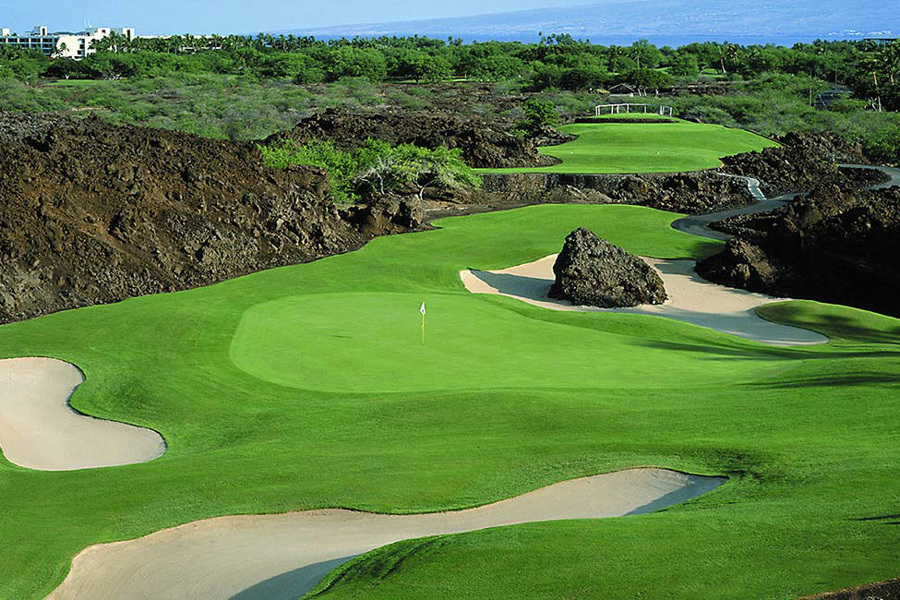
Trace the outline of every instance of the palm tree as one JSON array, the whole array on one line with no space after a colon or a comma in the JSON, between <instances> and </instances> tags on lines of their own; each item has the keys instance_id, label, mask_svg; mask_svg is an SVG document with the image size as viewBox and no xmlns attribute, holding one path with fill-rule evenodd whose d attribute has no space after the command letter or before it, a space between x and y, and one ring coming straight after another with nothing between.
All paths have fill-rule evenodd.
<instances>
[{"instance_id":1,"label":"palm tree","mask_svg":"<svg viewBox=\"0 0 900 600\"><path fill-rule=\"evenodd\" d=\"M877 63L882 73L886 73L892 85L895 83L895 75L900 67L900 44L896 41L881 47L876 58Z\"/></svg>"},{"instance_id":2,"label":"palm tree","mask_svg":"<svg viewBox=\"0 0 900 600\"><path fill-rule=\"evenodd\" d=\"M727 74L726 67L726 63L732 66L733 70L736 67L737 59L740 54L741 48L739 45L726 42L722 48L720 56L720 61L722 68L723 75Z\"/></svg>"}]
</instances>

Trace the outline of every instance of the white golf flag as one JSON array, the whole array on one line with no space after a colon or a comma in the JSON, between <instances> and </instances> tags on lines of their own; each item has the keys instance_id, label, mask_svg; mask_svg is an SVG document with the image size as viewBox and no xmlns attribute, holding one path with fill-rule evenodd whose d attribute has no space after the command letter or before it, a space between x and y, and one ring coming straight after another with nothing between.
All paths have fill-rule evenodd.
<instances>
[{"instance_id":1,"label":"white golf flag","mask_svg":"<svg viewBox=\"0 0 900 600\"><path fill-rule=\"evenodd\" d=\"M420 312L424 317L426 313L426 306L424 301L423 301L420 308Z\"/></svg>"}]
</instances>

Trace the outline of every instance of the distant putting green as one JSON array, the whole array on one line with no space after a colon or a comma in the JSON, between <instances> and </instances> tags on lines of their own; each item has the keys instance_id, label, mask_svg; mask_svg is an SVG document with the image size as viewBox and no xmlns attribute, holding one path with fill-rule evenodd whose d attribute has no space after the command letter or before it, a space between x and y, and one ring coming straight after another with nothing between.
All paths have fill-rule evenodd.
<instances>
[{"instance_id":1,"label":"distant putting green","mask_svg":"<svg viewBox=\"0 0 900 600\"><path fill-rule=\"evenodd\" d=\"M561 159L561 163L547 167L502 169L480 169L481 173L559 173L582 174L672 172L691 171L715 168L722 165L721 158L725 156L760 150L778 145L774 142L746 130L726 128L718 125L698 124L679 120L673 123L601 123L607 118L661 118L655 115L633 114L629 115L615 115L598 118L596 123L580 123L559 127L561 131L578 136L576 140L557 146L540 148L541 153Z\"/></svg>"},{"instance_id":2,"label":"distant putting green","mask_svg":"<svg viewBox=\"0 0 900 600\"><path fill-rule=\"evenodd\" d=\"M637 254L662 258L697 258L717 251L721 244L675 231L668 224L679 216L638 206L545 206L442 220L438 230L376 239L360 251L238 278L218 285L71 311L0 327L0 357L49 356L73 362L87 374L71 403L88 414L154 428L165 437L169 450L153 463L57 473L27 470L0 459L0 599L42 599L62 581L73 556L90 544L132 538L204 517L334 507L401 513L434 511L488 503L571 478L638 466L657 466L732 478L723 488L662 512L616 519L538 523L397 544L361 557L320 599L521 598L656 598L691 599L784 599L898 576L896 524L900 446L900 320L813 302L791 302L764 307L765 318L810 327L832 336L831 344L778 349L669 319L624 314L555 312L503 297L470 294L458 279L461 268L500 269L558 252L565 234L582 225ZM419 305L428 306L426 342L421 344Z\"/></svg>"}]
</instances>

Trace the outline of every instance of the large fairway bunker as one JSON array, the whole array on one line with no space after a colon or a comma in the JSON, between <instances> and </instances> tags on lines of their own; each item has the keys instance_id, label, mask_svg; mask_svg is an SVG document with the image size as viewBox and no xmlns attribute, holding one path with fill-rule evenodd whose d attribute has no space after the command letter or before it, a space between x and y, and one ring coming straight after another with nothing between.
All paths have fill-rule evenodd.
<instances>
[{"instance_id":1,"label":"large fairway bunker","mask_svg":"<svg viewBox=\"0 0 900 600\"><path fill-rule=\"evenodd\" d=\"M473 509L430 514L386 515L332 509L275 515L225 517L192 523L133 540L88 548L75 559L69 577L47 600L94 600L98 598L151 598L158 600L189 598L200 600L293 600L312 589L328 572L357 555L400 540L534 522L574 519L595 519L647 513L695 498L727 482L725 477L706 477L653 468L633 469L562 482L517 497Z\"/></svg>"},{"instance_id":2,"label":"large fairway bunker","mask_svg":"<svg viewBox=\"0 0 900 600\"><path fill-rule=\"evenodd\" d=\"M557 255L551 255L537 261L497 271L462 270L459 275L469 291L484 294L499 294L552 310L652 315L683 321L767 344L783 346L820 344L827 342L828 338L814 331L767 321L756 314L755 308L771 303L785 300L714 284L699 277L694 271L694 262L689 260L663 260L644 258L657 272L663 281L668 295L666 302L660 305L645 305L623 308L603 308L573 305L567 301L550 298L548 293L555 279L553 268Z\"/></svg>"}]
</instances>

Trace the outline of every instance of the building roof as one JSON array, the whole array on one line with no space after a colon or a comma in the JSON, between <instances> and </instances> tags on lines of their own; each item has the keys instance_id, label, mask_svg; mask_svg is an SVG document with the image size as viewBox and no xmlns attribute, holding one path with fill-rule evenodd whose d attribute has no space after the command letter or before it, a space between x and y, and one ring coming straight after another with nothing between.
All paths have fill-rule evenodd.
<instances>
[{"instance_id":1,"label":"building roof","mask_svg":"<svg viewBox=\"0 0 900 600\"><path fill-rule=\"evenodd\" d=\"M632 92L638 91L637 89L629 84L625 83L619 83L609 88L609 92L620 89L625 90Z\"/></svg>"}]
</instances>

